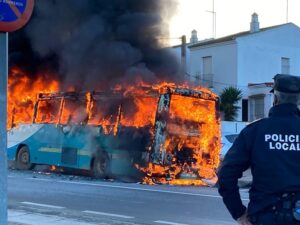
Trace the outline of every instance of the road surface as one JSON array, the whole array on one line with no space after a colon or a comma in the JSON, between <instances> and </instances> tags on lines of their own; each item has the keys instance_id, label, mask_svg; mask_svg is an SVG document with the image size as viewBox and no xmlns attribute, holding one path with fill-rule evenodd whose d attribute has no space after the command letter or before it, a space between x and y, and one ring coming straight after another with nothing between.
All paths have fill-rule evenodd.
<instances>
[{"instance_id":1,"label":"road surface","mask_svg":"<svg viewBox=\"0 0 300 225\"><path fill-rule=\"evenodd\" d=\"M157 225L161 224L172 225L230 225L235 224L226 210L217 192L216 188L192 187L177 187L165 185L158 185L152 186L137 184L94 180L90 178L64 175L41 173L29 171L25 172L15 171L9 171L8 180L8 195L9 209L14 210L21 210L78 219L79 221L97 224L104 222L108 224L124 224ZM246 204L248 195L246 190L241 190L242 197Z\"/></svg>"}]
</instances>

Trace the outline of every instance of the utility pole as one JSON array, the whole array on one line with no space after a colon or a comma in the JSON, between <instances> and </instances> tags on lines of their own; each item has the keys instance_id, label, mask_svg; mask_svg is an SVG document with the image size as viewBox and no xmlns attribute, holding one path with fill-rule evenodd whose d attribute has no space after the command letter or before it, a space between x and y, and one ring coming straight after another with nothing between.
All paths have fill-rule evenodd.
<instances>
[{"instance_id":1,"label":"utility pole","mask_svg":"<svg viewBox=\"0 0 300 225\"><path fill-rule=\"evenodd\" d=\"M7 123L7 88L8 66L8 33L0 32L0 116L1 114L0 121L0 225L7 225L7 159L6 155L7 145L7 127L6 129Z\"/></svg>"},{"instance_id":2,"label":"utility pole","mask_svg":"<svg viewBox=\"0 0 300 225\"><path fill-rule=\"evenodd\" d=\"M216 15L215 6L215 2L216 1L212 0L212 5L213 3L212 8L213 22L213 38L216 38Z\"/></svg>"},{"instance_id":3,"label":"utility pole","mask_svg":"<svg viewBox=\"0 0 300 225\"><path fill-rule=\"evenodd\" d=\"M34 0L30 0L22 1L24 0L4 1L0 0L1 4L0 11L1 18L0 27L0 116L1 114L0 121L0 225L7 225L8 221L7 210L7 146L7 96L8 86L7 82L8 78L8 32L12 32L17 30L23 27L29 20L32 14L34 6Z\"/></svg>"},{"instance_id":4,"label":"utility pole","mask_svg":"<svg viewBox=\"0 0 300 225\"><path fill-rule=\"evenodd\" d=\"M289 19L289 0L287 0L286 9L286 23L288 23Z\"/></svg>"},{"instance_id":5,"label":"utility pole","mask_svg":"<svg viewBox=\"0 0 300 225\"><path fill-rule=\"evenodd\" d=\"M181 38L181 43L182 41L181 46L181 65L184 75L186 72L186 47L187 43L186 42L186 35L183 35Z\"/></svg>"},{"instance_id":6,"label":"utility pole","mask_svg":"<svg viewBox=\"0 0 300 225\"><path fill-rule=\"evenodd\" d=\"M216 38L216 15L215 6L215 2L216 1L212 0L212 11L206 10L206 12L208 12L212 14L212 37L215 38Z\"/></svg>"}]
</instances>

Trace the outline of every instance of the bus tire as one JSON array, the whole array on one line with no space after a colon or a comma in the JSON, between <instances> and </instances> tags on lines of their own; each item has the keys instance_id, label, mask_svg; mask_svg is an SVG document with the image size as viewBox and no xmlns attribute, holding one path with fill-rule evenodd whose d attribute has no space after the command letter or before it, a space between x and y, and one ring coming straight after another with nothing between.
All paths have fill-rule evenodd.
<instances>
[{"instance_id":1,"label":"bus tire","mask_svg":"<svg viewBox=\"0 0 300 225\"><path fill-rule=\"evenodd\" d=\"M21 170L28 170L33 168L33 165L30 161L30 157L29 150L27 146L22 146L19 150L16 157L16 169Z\"/></svg>"},{"instance_id":2,"label":"bus tire","mask_svg":"<svg viewBox=\"0 0 300 225\"><path fill-rule=\"evenodd\" d=\"M93 163L92 169L93 175L96 178L101 178L99 179L108 178L109 172L109 158L106 152L102 152L95 156Z\"/></svg>"}]
</instances>

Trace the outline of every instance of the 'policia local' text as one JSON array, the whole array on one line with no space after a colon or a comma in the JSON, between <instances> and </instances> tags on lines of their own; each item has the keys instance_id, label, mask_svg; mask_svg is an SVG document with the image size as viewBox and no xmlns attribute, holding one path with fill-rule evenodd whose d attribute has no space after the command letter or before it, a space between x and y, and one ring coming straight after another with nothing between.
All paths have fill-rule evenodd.
<instances>
[{"instance_id":1,"label":"'policia local' text","mask_svg":"<svg viewBox=\"0 0 300 225\"><path fill-rule=\"evenodd\" d=\"M300 151L300 135L292 135L274 134L265 134L265 142L267 142L270 150L275 150L294 151Z\"/></svg>"}]
</instances>

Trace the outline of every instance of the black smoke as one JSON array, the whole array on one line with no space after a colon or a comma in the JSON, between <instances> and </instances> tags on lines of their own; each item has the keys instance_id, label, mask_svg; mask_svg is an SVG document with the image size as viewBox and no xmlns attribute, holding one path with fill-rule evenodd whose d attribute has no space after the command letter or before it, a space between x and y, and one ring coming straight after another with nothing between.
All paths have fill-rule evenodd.
<instances>
[{"instance_id":1,"label":"black smoke","mask_svg":"<svg viewBox=\"0 0 300 225\"><path fill-rule=\"evenodd\" d=\"M139 80L154 83L158 81L179 81L179 67L175 56L166 48L162 48L162 41L168 39L168 21L177 8L176 0L36 0L33 16L26 27L10 35L10 65L19 67L33 78L49 73L55 75L64 85L63 89L73 85L78 90L94 90L100 87L110 87L118 83L133 83Z\"/></svg>"}]
</instances>

